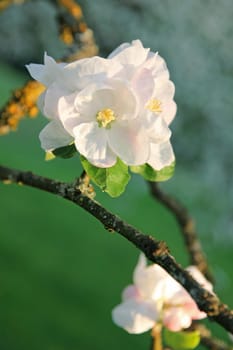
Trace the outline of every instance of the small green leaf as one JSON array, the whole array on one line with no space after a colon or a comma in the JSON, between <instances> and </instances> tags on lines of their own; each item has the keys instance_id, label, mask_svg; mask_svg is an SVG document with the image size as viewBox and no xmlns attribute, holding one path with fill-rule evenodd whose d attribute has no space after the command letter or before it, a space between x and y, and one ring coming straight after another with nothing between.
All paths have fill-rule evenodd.
<instances>
[{"instance_id":1,"label":"small green leaf","mask_svg":"<svg viewBox=\"0 0 233 350\"><path fill-rule=\"evenodd\" d=\"M53 155L57 157L64 158L64 159L73 157L77 152L76 148L75 147L74 143L63 147L60 147L52 151Z\"/></svg>"},{"instance_id":2,"label":"small green leaf","mask_svg":"<svg viewBox=\"0 0 233 350\"><path fill-rule=\"evenodd\" d=\"M116 197L121 195L124 191L126 186L130 179L130 176L128 172L128 166L123 163L119 158L115 165L111 167L107 168L99 168L91 164L88 160L81 156L81 162L84 169L90 177L93 182L101 188L101 190L106 192L112 197Z\"/></svg>"},{"instance_id":3,"label":"small green leaf","mask_svg":"<svg viewBox=\"0 0 233 350\"><path fill-rule=\"evenodd\" d=\"M175 168L175 162L174 162L169 166L167 166L162 169L158 171L154 170L149 164L145 164L140 166L131 166L130 168L132 172L139 174L149 181L154 181L159 182L168 180L169 178L173 176Z\"/></svg>"},{"instance_id":4,"label":"small green leaf","mask_svg":"<svg viewBox=\"0 0 233 350\"><path fill-rule=\"evenodd\" d=\"M197 347L200 341L200 333L197 331L188 331L172 332L165 328L164 331L164 339L167 345L174 349L175 350L191 350Z\"/></svg>"}]
</instances>

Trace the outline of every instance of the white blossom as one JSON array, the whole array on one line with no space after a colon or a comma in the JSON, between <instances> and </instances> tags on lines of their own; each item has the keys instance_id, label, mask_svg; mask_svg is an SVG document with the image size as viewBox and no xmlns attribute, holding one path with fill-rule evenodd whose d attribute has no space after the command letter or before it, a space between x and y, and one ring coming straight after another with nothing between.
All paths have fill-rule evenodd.
<instances>
[{"instance_id":1,"label":"white blossom","mask_svg":"<svg viewBox=\"0 0 233 350\"><path fill-rule=\"evenodd\" d=\"M155 323L160 323L172 331L178 331L187 328L191 325L192 320L202 319L206 317L205 313L199 310L195 302L184 288L177 282L162 268L156 264L147 266L145 256L141 254L133 275L133 285L130 285L123 290L122 297L122 303L114 308L112 313L113 321L119 326L123 328L130 333L138 334L145 332L154 327ZM192 266L187 269L196 280L207 290L212 291L212 286L196 267Z\"/></svg>"},{"instance_id":2,"label":"white blossom","mask_svg":"<svg viewBox=\"0 0 233 350\"><path fill-rule=\"evenodd\" d=\"M39 133L43 150L50 151L74 142L77 149L89 162L98 167L111 167L116 163L117 157L128 165L138 166L147 163L157 170L169 165L175 160L170 140L171 132L168 126L176 114L176 105L173 100L174 94L174 85L169 79L169 74L164 60L156 53L144 48L138 39L130 44L124 43L111 53L107 59L96 57L83 59L67 64L58 64L50 57L45 54L44 65L31 64L27 67L32 77L45 85L46 89L41 98L39 104L42 111L51 122Z\"/></svg>"}]
</instances>

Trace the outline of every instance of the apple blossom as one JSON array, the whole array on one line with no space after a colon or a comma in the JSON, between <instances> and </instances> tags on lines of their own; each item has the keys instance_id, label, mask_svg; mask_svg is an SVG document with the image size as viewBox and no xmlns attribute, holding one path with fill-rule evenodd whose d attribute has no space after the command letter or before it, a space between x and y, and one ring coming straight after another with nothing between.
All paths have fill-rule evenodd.
<instances>
[{"instance_id":1,"label":"apple blossom","mask_svg":"<svg viewBox=\"0 0 233 350\"><path fill-rule=\"evenodd\" d=\"M117 162L117 158L121 159L126 165L137 166L148 164L155 170L159 170L174 163L174 156L170 140L171 132L168 126L176 114L176 105L173 100L174 94L174 85L169 79L169 72L163 59L156 53L144 48L140 40L136 40L131 43L124 43L111 53L107 59L96 57L83 59L67 64L58 64L50 57L45 54L44 65L31 64L27 66L32 77L46 86L46 90L42 95L39 103L41 111L50 121L40 133L40 137L42 148L48 151L74 143L77 151L96 167L105 168L111 167Z\"/></svg>"},{"instance_id":2,"label":"apple blossom","mask_svg":"<svg viewBox=\"0 0 233 350\"><path fill-rule=\"evenodd\" d=\"M192 320L202 319L206 317L205 313L199 310L195 302L184 288L176 281L162 268L156 264L147 266L145 256L141 254L133 275L133 280L134 284L127 287L123 290L122 297L122 303L114 308L112 314L113 320L118 326L122 327L130 333L139 334L147 331L155 326L155 324L161 324L171 331L178 331L187 328L191 325ZM196 267L192 266L187 269L196 280L207 290L212 291L212 286L204 277Z\"/></svg>"}]
</instances>

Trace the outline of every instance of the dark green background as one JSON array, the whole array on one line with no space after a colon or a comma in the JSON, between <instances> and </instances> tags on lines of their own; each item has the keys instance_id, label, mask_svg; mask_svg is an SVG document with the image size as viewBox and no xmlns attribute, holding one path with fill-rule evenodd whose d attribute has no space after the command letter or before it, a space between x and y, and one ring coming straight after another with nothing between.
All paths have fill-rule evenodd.
<instances>
[{"instance_id":1,"label":"dark green background","mask_svg":"<svg viewBox=\"0 0 233 350\"><path fill-rule=\"evenodd\" d=\"M123 288L132 281L132 273L138 257L138 251L126 240L114 233L109 233L93 218L78 207L69 202L38 190L21 186L0 184L0 350L70 350L85 349L89 350L118 349L149 349L150 338L148 334L137 336L130 335L113 324L111 318L111 310L120 300L120 294ZM175 221L170 213L149 197L147 186L138 176L134 176L123 196L113 200L106 195L98 192L97 200L129 222L145 232L167 241L173 255L185 266L188 262L181 237ZM44 154L39 145L38 134L47 121L41 116L34 120L25 119L20 125L18 131L0 138L0 164L26 170L31 170L36 173L61 180L71 181L81 173L78 156L68 161L57 159L50 162L44 162ZM231 271L231 247L210 241L209 236L201 235L202 241L207 253L218 283L217 291L226 303L231 303L232 285L225 281L218 272L220 268L230 277ZM28 76L2 63L0 67L0 101L2 106L10 94L11 90L22 85ZM179 184L185 176L184 170L179 168L179 159L176 174L171 181ZM189 189L184 180L183 193L175 194L182 199ZM222 334L218 325L215 332ZM205 203L199 203L199 209L202 204L205 211ZM195 206L189 205L191 213Z\"/></svg>"}]
</instances>

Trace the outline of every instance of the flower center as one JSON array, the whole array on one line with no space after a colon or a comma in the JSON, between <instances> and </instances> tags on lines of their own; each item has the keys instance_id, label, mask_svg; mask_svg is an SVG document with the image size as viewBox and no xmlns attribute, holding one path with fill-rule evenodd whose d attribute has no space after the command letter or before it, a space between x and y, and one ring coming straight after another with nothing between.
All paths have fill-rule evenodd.
<instances>
[{"instance_id":1,"label":"flower center","mask_svg":"<svg viewBox=\"0 0 233 350\"><path fill-rule=\"evenodd\" d=\"M111 122L113 122L116 118L116 116L113 110L109 108L107 108L99 111L96 115L96 119L98 123L99 127L110 128L111 126Z\"/></svg>"},{"instance_id":2,"label":"flower center","mask_svg":"<svg viewBox=\"0 0 233 350\"><path fill-rule=\"evenodd\" d=\"M161 113L162 112L161 103L158 99L154 98L156 99L153 99L149 100L147 104L146 103L146 108L153 112L157 113Z\"/></svg>"}]
</instances>

